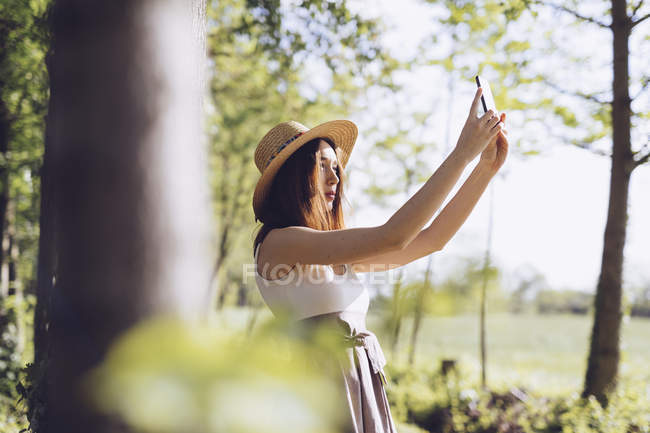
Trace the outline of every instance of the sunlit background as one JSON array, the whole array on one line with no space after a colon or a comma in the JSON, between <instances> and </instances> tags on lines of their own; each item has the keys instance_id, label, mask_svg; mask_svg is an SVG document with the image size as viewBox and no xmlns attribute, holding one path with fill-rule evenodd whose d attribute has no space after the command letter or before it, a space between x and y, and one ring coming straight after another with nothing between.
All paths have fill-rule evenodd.
<instances>
[{"instance_id":1,"label":"sunlit background","mask_svg":"<svg viewBox=\"0 0 650 433\"><path fill-rule=\"evenodd\" d=\"M642 0L578 2L571 0L442 1L426 0L205 0L126 1L8 0L0 3L0 219L2 246L0 253L0 432L142 431L147 432L343 432L348 406L330 372L321 368L334 344L326 333L310 333L283 317L274 317L260 295L254 276L253 243L256 231L251 198L260 174L252 159L257 142L277 123L293 119L310 127L329 120L346 118L356 122L360 133L347 166L347 227L383 225L429 178L455 146L473 100L476 74L489 80L498 109L506 114L510 155L462 227L441 251L385 273L360 274L372 295L366 325L376 333L387 358L387 395L399 432L650 432L650 376L646 365L650 355L650 161L650 5ZM603 262L605 228L608 223L613 141L613 56L612 5L622 5L630 20L628 70L632 161L625 220L624 254L621 285L602 283L603 306L597 310L595 298L603 267L616 262L615 254ZM589 347L595 322L605 337L598 350ZM446 201L455 195L476 162L469 165ZM615 365L617 378L593 365ZM606 308L621 301L621 315Z\"/></svg>"}]
</instances>

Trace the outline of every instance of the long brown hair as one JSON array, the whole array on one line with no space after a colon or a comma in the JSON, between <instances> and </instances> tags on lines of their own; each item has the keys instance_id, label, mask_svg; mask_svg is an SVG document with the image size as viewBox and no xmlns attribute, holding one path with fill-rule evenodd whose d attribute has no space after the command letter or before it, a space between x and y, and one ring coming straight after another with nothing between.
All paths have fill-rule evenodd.
<instances>
[{"instance_id":1,"label":"long brown hair","mask_svg":"<svg viewBox=\"0 0 650 433\"><path fill-rule=\"evenodd\" d=\"M341 159L341 151L332 140L325 138L316 138L306 143L293 153L284 163L275 176L259 216L259 220L262 224L254 240L253 251L272 229L293 226L303 226L318 230L331 230L345 228L342 199L347 199L343 193L345 184L347 179L340 163ZM322 187L321 173L317 154L320 144L320 140L326 141L334 149L339 163L337 191L331 211L329 211Z\"/></svg>"}]
</instances>

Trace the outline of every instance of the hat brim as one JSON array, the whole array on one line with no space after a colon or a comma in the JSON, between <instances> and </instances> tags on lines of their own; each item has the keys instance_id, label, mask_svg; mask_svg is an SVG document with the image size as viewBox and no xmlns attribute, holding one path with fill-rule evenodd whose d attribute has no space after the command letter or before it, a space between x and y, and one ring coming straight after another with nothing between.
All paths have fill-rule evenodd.
<instances>
[{"instance_id":1,"label":"hat brim","mask_svg":"<svg viewBox=\"0 0 650 433\"><path fill-rule=\"evenodd\" d=\"M304 144L316 138L327 138L333 141L343 152L339 162L345 169L358 134L358 130L356 126L353 122L346 120L334 120L326 122L308 130L292 142L279 153L264 170L256 186L253 197L253 206L256 217L259 217L265 199L269 191L276 173L287 159L299 148Z\"/></svg>"}]
</instances>

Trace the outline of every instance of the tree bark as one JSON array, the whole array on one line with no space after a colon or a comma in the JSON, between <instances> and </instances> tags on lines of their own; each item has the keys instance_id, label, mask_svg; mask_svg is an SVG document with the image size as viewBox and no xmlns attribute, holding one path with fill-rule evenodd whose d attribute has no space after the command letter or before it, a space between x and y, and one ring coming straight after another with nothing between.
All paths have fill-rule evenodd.
<instances>
[{"instance_id":1,"label":"tree bark","mask_svg":"<svg viewBox=\"0 0 650 433\"><path fill-rule=\"evenodd\" d=\"M16 226L17 220L17 214L16 204L21 199L18 196L14 202L10 202L8 212L10 214L7 223L7 231L9 239L9 243L7 251L7 262L9 263L8 276L8 283L9 293L15 297L15 308L23 304L24 300L25 282L29 280L26 278L18 279L18 266L20 255ZM15 323L16 329L16 346L15 351L22 358L25 347L25 337L26 331L23 325L24 321L18 314L17 310Z\"/></svg>"},{"instance_id":2,"label":"tree bark","mask_svg":"<svg viewBox=\"0 0 650 433\"><path fill-rule=\"evenodd\" d=\"M11 123L9 110L1 93L0 96L0 155L2 158L0 165L0 239L4 239L4 235L6 227L6 214L9 197L9 166L7 161L9 146L10 127ZM0 23L0 65L4 64L7 50L6 44L8 29ZM6 84L4 77L0 76L0 92L4 91ZM0 267L3 265L5 252L3 248L0 248ZM6 297L7 295L3 286L0 297Z\"/></svg>"},{"instance_id":3,"label":"tree bark","mask_svg":"<svg viewBox=\"0 0 650 433\"><path fill-rule=\"evenodd\" d=\"M613 145L608 212L604 240L601 268L595 300L595 311L587 370L582 396L595 395L602 405L607 405L607 393L616 386L619 358L620 329L622 314L621 308L623 263L626 232L629 183L634 161L631 149L630 126L630 109L628 61L629 57L628 41L631 29L630 22L626 12L626 1L612 0L613 60L613 93L614 97L612 110L613 136Z\"/></svg>"},{"instance_id":4,"label":"tree bark","mask_svg":"<svg viewBox=\"0 0 650 433\"><path fill-rule=\"evenodd\" d=\"M56 279L51 296L49 336L51 342L46 397L48 416L44 432L104 432L131 431L122 421L91 406L79 388L84 374L102 362L111 344L131 327L158 314L178 315L191 322L200 319L209 275L209 197L205 148L201 130L203 71L205 1L177 0L57 0L52 14L53 54L50 71L54 111L49 112L47 152L45 180L52 182L57 255L58 259ZM48 245L44 243L42 281L47 289L51 267Z\"/></svg>"},{"instance_id":5,"label":"tree bark","mask_svg":"<svg viewBox=\"0 0 650 433\"><path fill-rule=\"evenodd\" d=\"M10 261L9 254L11 240L10 239L8 220L5 215L0 246L2 253L3 260L0 264L0 293L3 298L7 297L10 293L9 289L10 285L9 278ZM8 211L8 201L5 211Z\"/></svg>"},{"instance_id":6,"label":"tree bark","mask_svg":"<svg viewBox=\"0 0 650 433\"><path fill-rule=\"evenodd\" d=\"M414 318L408 356L408 363L411 367L414 366L415 360L415 355L418 335L420 330L424 307L426 305L427 295L431 289L431 285L430 281L432 276L434 255L430 254L428 258L427 267L425 273L425 278L423 284L418 289L416 296L416 303L414 311Z\"/></svg>"},{"instance_id":7,"label":"tree bark","mask_svg":"<svg viewBox=\"0 0 650 433\"><path fill-rule=\"evenodd\" d=\"M55 235L54 191L50 173L52 162L54 125L51 120L51 113L56 111L55 103L58 99L58 91L55 83L50 82L50 97L48 103L48 113L45 117L45 143L42 164L39 171L40 189L39 233L35 291L36 299L33 328L35 377L41 377L34 385L34 397L30 403L33 414L30 420L30 427L37 433L47 432L49 413L46 400L47 383L49 379L48 365L50 346L50 339L48 334L51 299L55 278L56 258ZM53 51L51 45L46 54L46 66L49 71L53 71L52 64Z\"/></svg>"},{"instance_id":8,"label":"tree bark","mask_svg":"<svg viewBox=\"0 0 650 433\"><path fill-rule=\"evenodd\" d=\"M401 323L403 311L401 299L402 297L402 285L403 269L399 268L397 280L393 283L393 310L391 323L392 327L390 350L394 357L395 357L401 329Z\"/></svg>"},{"instance_id":9,"label":"tree bark","mask_svg":"<svg viewBox=\"0 0 650 433\"><path fill-rule=\"evenodd\" d=\"M490 185L490 205L488 227L488 232L486 248L482 273L482 283L480 301L480 345L481 367L481 385L483 389L487 389L487 354L486 331L487 290L489 276L490 260L492 245L493 219L494 215L494 184Z\"/></svg>"}]
</instances>

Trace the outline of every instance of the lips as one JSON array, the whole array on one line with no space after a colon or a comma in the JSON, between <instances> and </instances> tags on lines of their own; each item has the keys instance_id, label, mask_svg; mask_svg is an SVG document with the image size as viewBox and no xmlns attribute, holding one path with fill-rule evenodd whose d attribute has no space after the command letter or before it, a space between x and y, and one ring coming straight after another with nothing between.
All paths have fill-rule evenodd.
<instances>
[{"instance_id":1,"label":"lips","mask_svg":"<svg viewBox=\"0 0 650 433\"><path fill-rule=\"evenodd\" d=\"M329 192L325 194L327 198L329 198L334 199L336 194L333 192Z\"/></svg>"}]
</instances>

